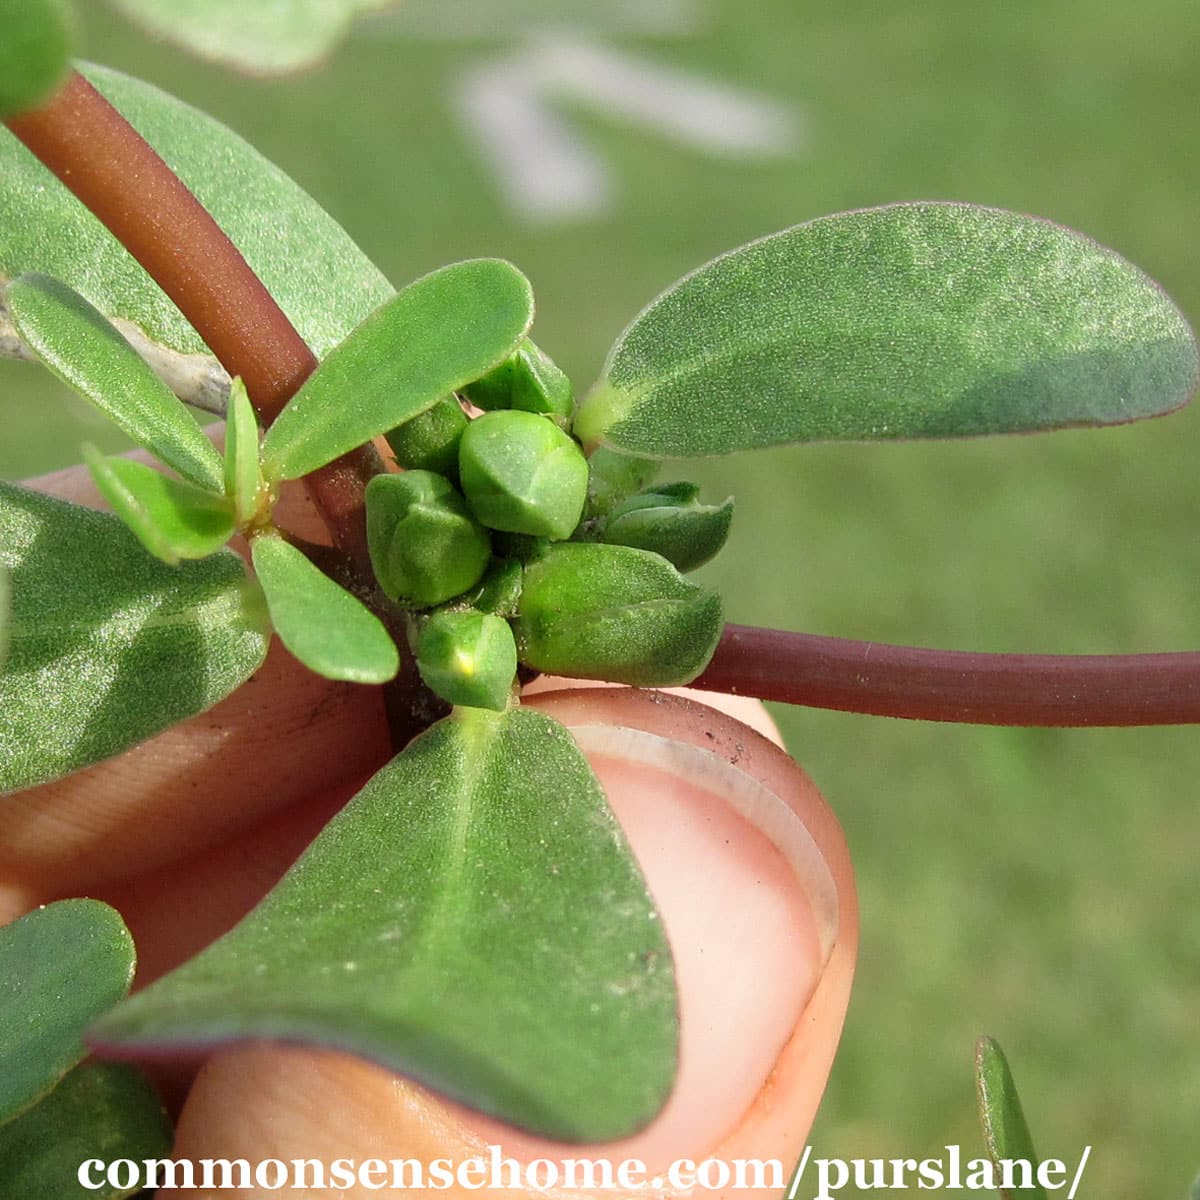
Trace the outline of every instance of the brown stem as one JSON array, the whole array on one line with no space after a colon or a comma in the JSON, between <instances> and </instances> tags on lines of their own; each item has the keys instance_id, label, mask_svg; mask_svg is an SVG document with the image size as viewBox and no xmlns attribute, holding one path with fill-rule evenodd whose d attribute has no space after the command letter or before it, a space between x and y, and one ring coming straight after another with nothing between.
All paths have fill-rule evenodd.
<instances>
[{"instance_id":1,"label":"brown stem","mask_svg":"<svg viewBox=\"0 0 1200 1200\"><path fill-rule=\"evenodd\" d=\"M43 108L7 120L13 133L96 215L170 297L231 375L240 375L263 423L268 425L318 364L314 355L227 236L176 175L127 121L77 72ZM367 480L382 469L378 455L367 445L316 471L304 480L336 543L369 578L363 493Z\"/></svg>"},{"instance_id":2,"label":"brown stem","mask_svg":"<svg viewBox=\"0 0 1200 1200\"><path fill-rule=\"evenodd\" d=\"M923 720L1022 726L1125 726L1200 723L1200 652L1097 656L1067 656L971 653L906 647L727 624L711 664L694 683L696 687L809 706Z\"/></svg>"}]
</instances>

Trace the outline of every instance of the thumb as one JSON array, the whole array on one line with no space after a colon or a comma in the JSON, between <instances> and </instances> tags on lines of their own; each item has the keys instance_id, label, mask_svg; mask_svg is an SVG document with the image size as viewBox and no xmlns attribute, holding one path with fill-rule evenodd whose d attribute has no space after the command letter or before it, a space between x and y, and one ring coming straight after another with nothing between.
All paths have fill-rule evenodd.
<instances>
[{"instance_id":1,"label":"thumb","mask_svg":"<svg viewBox=\"0 0 1200 1200\"><path fill-rule=\"evenodd\" d=\"M331 1052L261 1044L222 1052L209 1061L192 1090L180 1122L176 1157L321 1161L405 1160L409 1165L447 1161L453 1169L496 1145L511 1160L642 1160L652 1174L681 1159L777 1159L780 1175L736 1195L779 1197L807 1136L827 1077L848 1000L857 942L857 910L850 864L842 832L810 780L783 751L746 725L688 699L621 688L545 692L526 701L570 727L597 771L655 897L675 955L681 1018L680 1068L674 1093L650 1127L618 1143L578 1147L546 1142L465 1110L377 1066ZM584 1197L594 1193L576 1186L512 1188L509 1177L449 1189L448 1195ZM363 1185L334 1179L308 1193L356 1199L378 1193L377 1176ZM647 1194L665 1197L685 1195L689 1189L665 1185ZM232 1194L260 1195L254 1188Z\"/></svg>"}]
</instances>

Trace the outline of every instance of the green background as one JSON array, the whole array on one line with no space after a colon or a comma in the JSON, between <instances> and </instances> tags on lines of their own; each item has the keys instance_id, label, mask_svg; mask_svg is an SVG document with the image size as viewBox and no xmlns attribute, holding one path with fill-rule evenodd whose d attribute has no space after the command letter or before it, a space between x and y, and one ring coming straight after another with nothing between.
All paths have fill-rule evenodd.
<instances>
[{"instance_id":1,"label":"green background","mask_svg":"<svg viewBox=\"0 0 1200 1200\"><path fill-rule=\"evenodd\" d=\"M810 129L804 150L761 164L715 160L589 109L560 107L612 171L618 203L608 217L561 227L529 228L510 216L446 95L459 73L519 44L518 33L448 41L356 35L322 68L285 81L244 80L144 40L98 6L85 6L86 56L145 77L224 119L295 178L338 218L397 285L458 257L506 255L530 275L539 301L536 339L584 386L597 372L607 346L636 310L680 274L739 242L825 213L900 199L958 199L1038 213L1082 230L1126 255L1163 283L1195 324L1199 323L1200 13L1193 0L1149 0L1138 6L1059 0L1002 5L933 0L873 3L712 0L694 37L595 35L608 45L797 104ZM1200 739L1194 729L1061 731L958 728L794 709L778 713L790 746L843 820L857 865L863 928L859 973L845 1036L812 1141L816 1156L921 1158L952 1142L978 1148L970 1064L974 1037L989 1031L1007 1048L1041 1154L1076 1161L1084 1143L1094 1143L1083 1194L1183 1196L1200 1163L1195 1132L1200 1103L1200 914L1196 868L1200 831ZM1125 429L963 443L806 447L689 467L713 499L737 494L733 542L707 576L723 588L730 620L878 640L969 649L1093 652L1182 650L1197 646L1196 456L1200 410ZM0 363L0 478L75 462L80 440L120 443L32 366Z\"/></svg>"}]
</instances>

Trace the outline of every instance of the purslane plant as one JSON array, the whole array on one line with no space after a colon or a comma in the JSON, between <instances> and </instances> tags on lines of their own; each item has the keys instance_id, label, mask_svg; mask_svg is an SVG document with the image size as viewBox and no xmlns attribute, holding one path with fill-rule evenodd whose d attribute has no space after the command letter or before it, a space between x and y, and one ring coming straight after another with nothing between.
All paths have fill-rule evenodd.
<instances>
[{"instance_id":1,"label":"purslane plant","mask_svg":"<svg viewBox=\"0 0 1200 1200\"><path fill-rule=\"evenodd\" d=\"M272 635L321 676L387 688L396 751L257 910L192 961L128 1000L128 948L96 908L49 909L19 930L51 962L100 924L111 988L69 1020L55 1046L26 1045L4 1116L29 1120L82 1053L78 1035L119 1053L270 1037L353 1050L524 1128L572 1141L617 1138L648 1122L672 1086L677 1033L671 955L644 883L588 764L562 725L519 704L519 680L543 672L651 687L686 683L871 712L1017 723L1140 723L1200 720L1200 662L1194 654L1101 659L956 655L878 647L868 674L853 643L724 627L719 597L684 576L717 553L731 527L732 503L702 504L693 484L655 481L660 462L808 440L971 436L1120 423L1177 409L1197 386L1197 343L1178 309L1139 269L1085 237L1041 219L956 203L906 203L819 219L731 251L675 284L636 317L610 352L601 379L576 403L571 383L532 339L533 291L516 266L491 258L449 265L394 292L330 218L228 130L151 87L97 67L58 86L56 5L29 4L31 36L51 66L1 95L15 137L0 144L0 272L17 345L94 403L170 472L83 450L109 516L0 484L0 791L31 787L112 755L229 695L260 666ZM334 548L312 546L274 521L280 487L302 480L328 523ZM213 406L214 382L227 423L223 455L176 396ZM284 220L306 241L305 274L272 231ZM384 435L402 472L388 470L370 443ZM35 975L26 996L44 1003L57 981ZM253 575L226 545L247 540ZM46 172L62 177L109 230Z\"/></svg>"}]
</instances>

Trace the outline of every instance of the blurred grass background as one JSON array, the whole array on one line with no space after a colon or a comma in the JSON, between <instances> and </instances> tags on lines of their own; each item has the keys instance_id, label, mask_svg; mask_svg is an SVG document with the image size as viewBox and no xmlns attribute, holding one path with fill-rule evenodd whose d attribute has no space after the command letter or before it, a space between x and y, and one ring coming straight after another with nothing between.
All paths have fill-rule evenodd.
<instances>
[{"instance_id":1,"label":"blurred grass background","mask_svg":"<svg viewBox=\"0 0 1200 1200\"><path fill-rule=\"evenodd\" d=\"M478 254L508 256L530 275L540 300L536 339L585 386L627 319L675 277L739 242L831 211L904 199L953 198L1037 213L1083 230L1143 266L1199 324L1200 14L1193 0L1146 0L1145 7L1058 0L1004 5L710 0L690 37L602 35L609 45L795 104L811 130L801 152L757 165L714 160L581 107L569 119L612 170L618 203L608 217L561 227L527 227L509 214L447 99L463 69L504 53L528 30L504 31L503 0L478 2L495 34L455 40L401 38L385 22L351 38L324 67L285 81L244 80L146 41L99 6L86 6L86 55L149 79L225 120L301 183L338 218L397 285L447 261ZM1073 1160L1092 1142L1088 1194L1182 1196L1200 1164L1200 888L1200 738L1195 730L1034 731L938 726L797 709L778 712L790 745L841 817L857 863L863 931L859 976L844 1040L812 1141L818 1156L923 1158L951 1142L978 1148L970 1063L975 1036L992 1032L1008 1050L1041 1154ZM722 588L732 621L951 648L1079 652L1153 651L1196 648L1200 541L1196 534L1200 409L1128 429L956 444L809 447L715 461L681 472L739 500L733 543L707 575ZM10 478L75 461L79 441L120 442L32 366L0 363L0 476Z\"/></svg>"}]
</instances>

